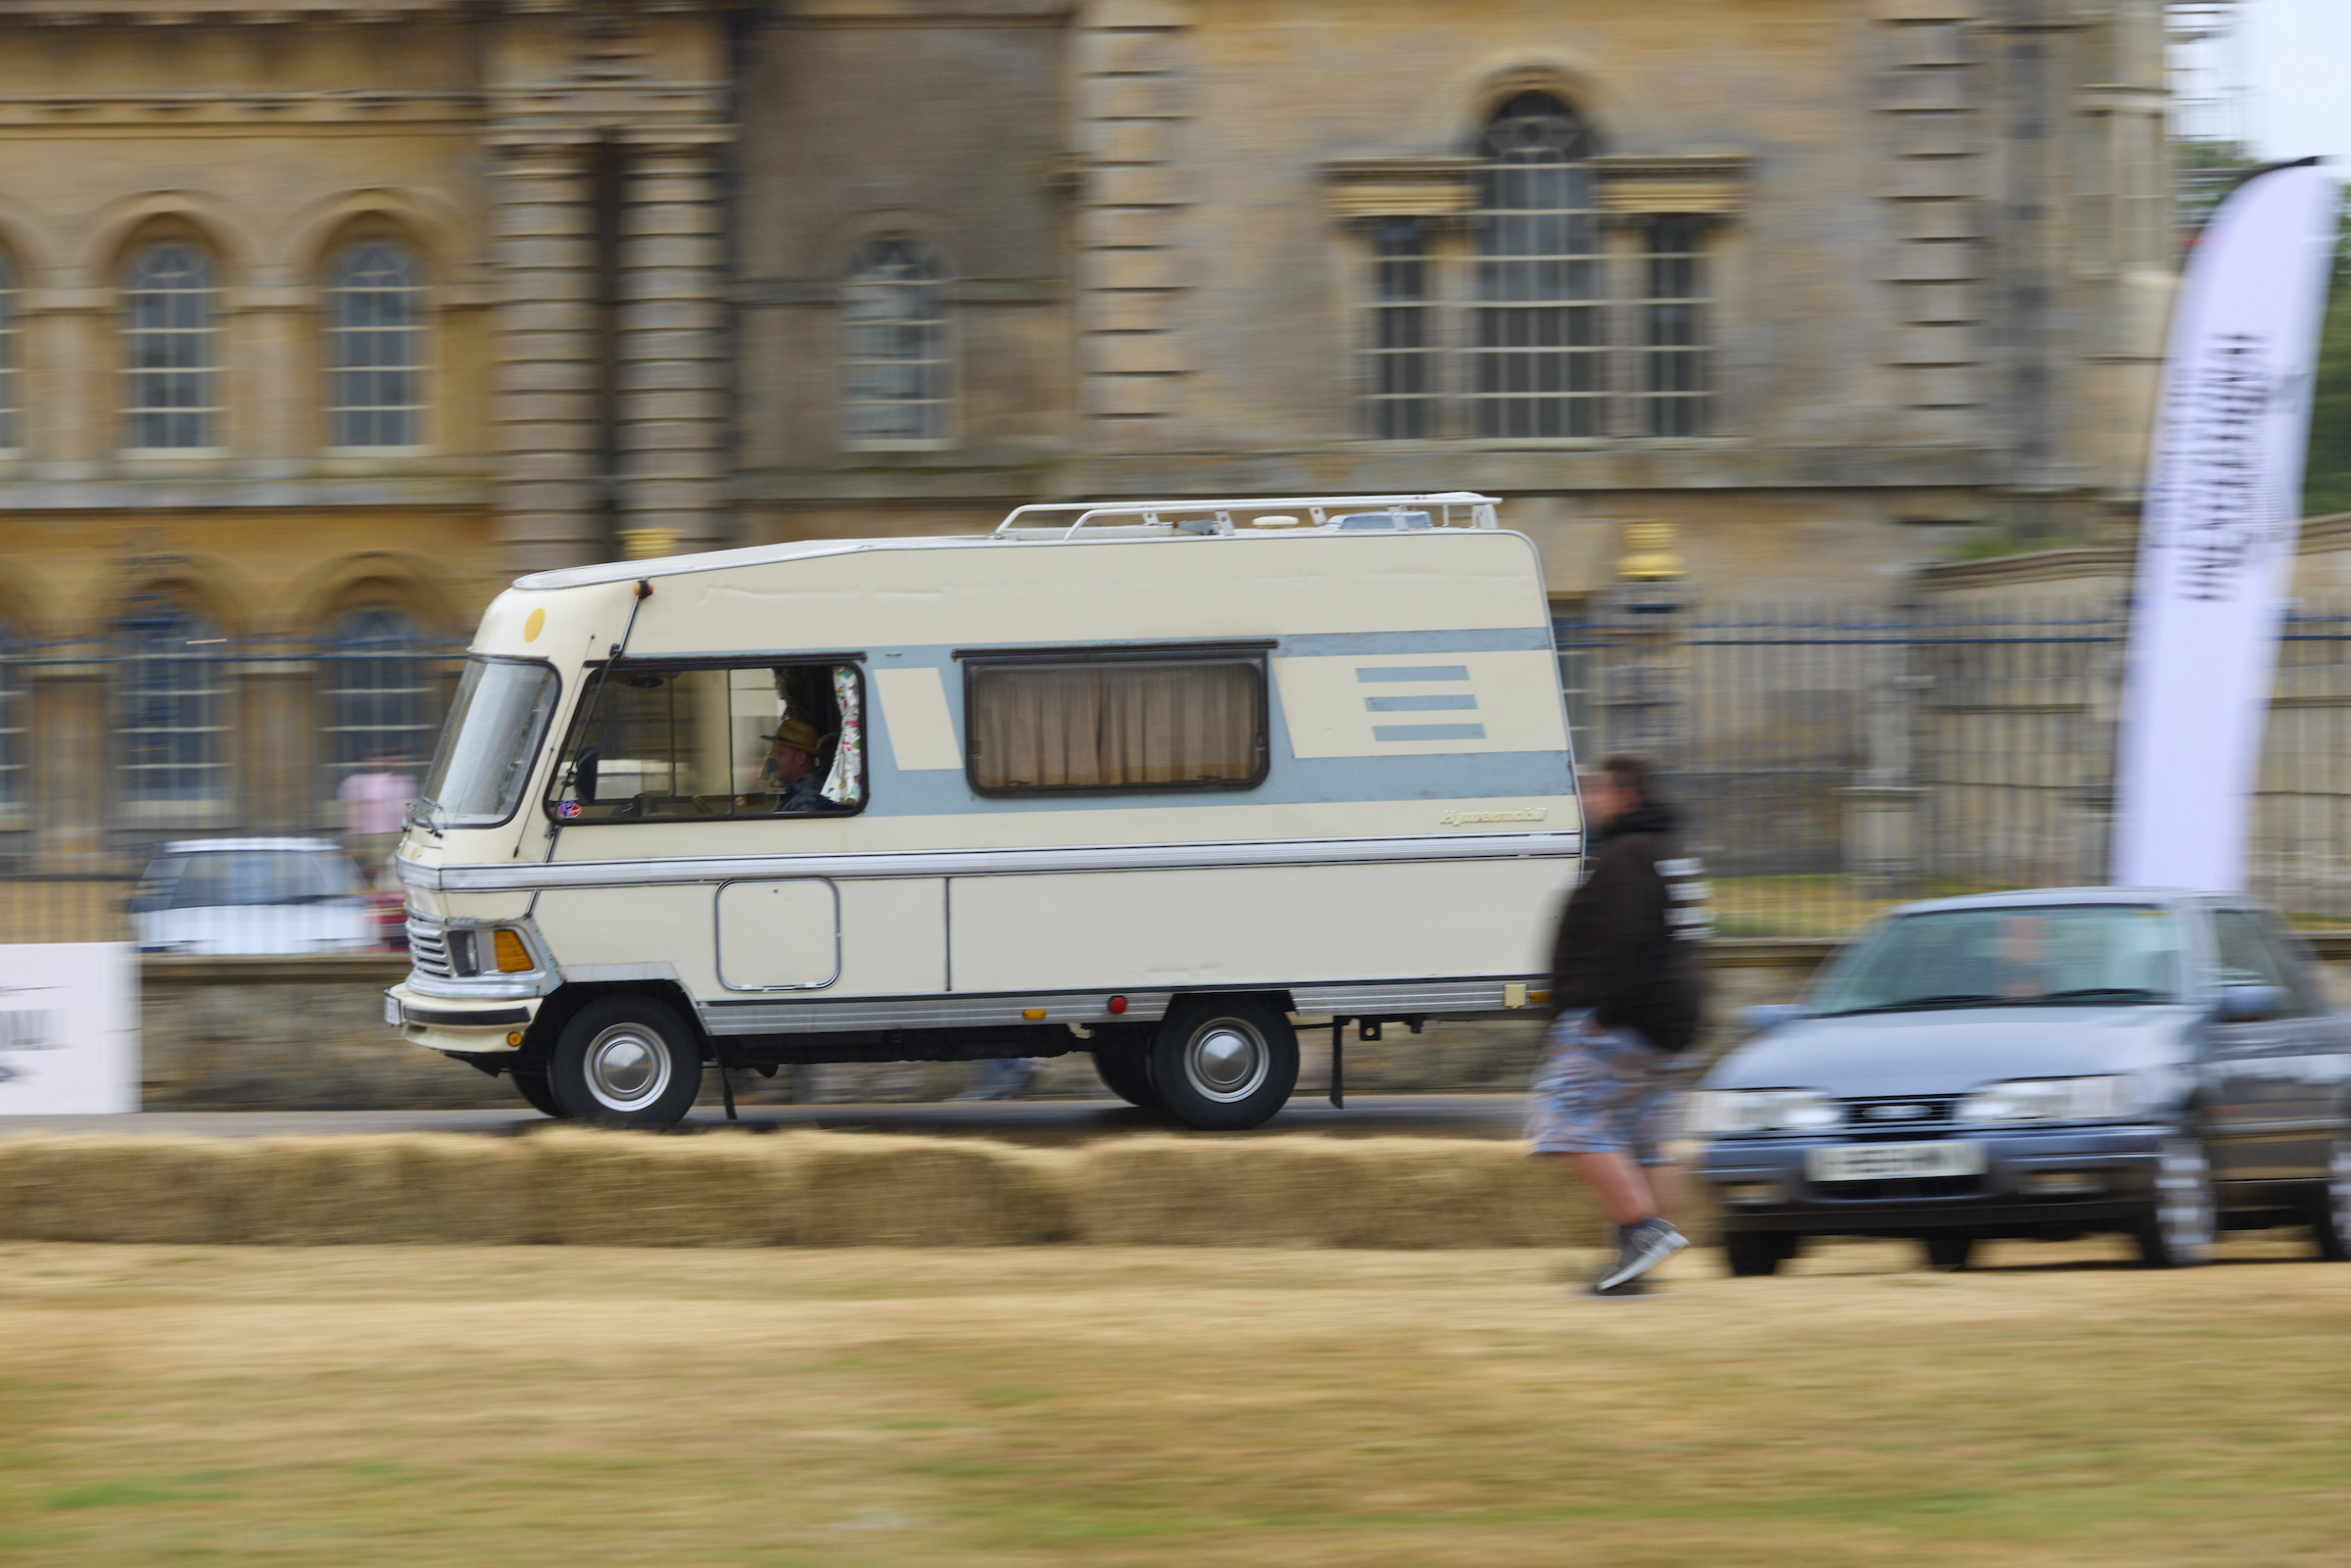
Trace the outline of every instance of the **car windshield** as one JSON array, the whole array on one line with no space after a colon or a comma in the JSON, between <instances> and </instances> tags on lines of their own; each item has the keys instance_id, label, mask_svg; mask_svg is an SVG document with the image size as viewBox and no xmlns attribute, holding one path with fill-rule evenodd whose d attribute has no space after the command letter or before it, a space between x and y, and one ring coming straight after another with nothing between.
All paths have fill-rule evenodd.
<instances>
[{"instance_id":1,"label":"car windshield","mask_svg":"<svg viewBox=\"0 0 2351 1568\"><path fill-rule=\"evenodd\" d=\"M476 658L467 662L420 797L419 816L435 830L494 826L508 819L518 807L557 694L558 683L553 671L544 665Z\"/></svg>"},{"instance_id":2,"label":"car windshield","mask_svg":"<svg viewBox=\"0 0 2351 1568\"><path fill-rule=\"evenodd\" d=\"M1947 910L1898 917L1880 928L1825 977L1809 1011L1821 1016L1973 1007L2039 1005L2142 1005L2172 1002L2179 992L2178 918L2165 908L2120 905L2049 905Z\"/></svg>"},{"instance_id":3,"label":"car windshield","mask_svg":"<svg viewBox=\"0 0 2351 1568\"><path fill-rule=\"evenodd\" d=\"M346 856L329 851L263 851L203 852L187 856L174 879L153 873L150 885L161 886L168 880L169 889L163 908L186 909L249 905L317 903L359 896L363 892L356 870Z\"/></svg>"}]
</instances>

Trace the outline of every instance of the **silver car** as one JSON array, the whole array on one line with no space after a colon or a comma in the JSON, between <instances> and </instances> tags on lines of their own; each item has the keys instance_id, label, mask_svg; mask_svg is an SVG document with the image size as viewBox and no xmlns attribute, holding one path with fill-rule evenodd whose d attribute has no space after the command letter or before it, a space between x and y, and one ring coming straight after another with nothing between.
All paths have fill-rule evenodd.
<instances>
[{"instance_id":1,"label":"silver car","mask_svg":"<svg viewBox=\"0 0 2351 1568\"><path fill-rule=\"evenodd\" d=\"M361 950L376 941L365 887L351 857L330 840L304 838L240 838L171 842L151 861L130 906L134 934L141 952L194 954L280 954Z\"/></svg>"},{"instance_id":2,"label":"silver car","mask_svg":"<svg viewBox=\"0 0 2351 1568\"><path fill-rule=\"evenodd\" d=\"M2307 1224L2325 1259L2351 1258L2351 1022L2329 1010L2308 952L2260 905L2241 896L2149 889L2069 888L1948 899L1905 906L1841 949L1796 1007L1749 1010L1759 1031L1707 1072L1695 1114L1707 1142L1698 1172L1720 1200L1724 1245L1733 1274L1769 1275L1811 1235L1917 1237L1934 1266L1963 1267L1978 1239L2125 1232L2153 1267L2202 1262L2218 1230Z\"/></svg>"}]
</instances>

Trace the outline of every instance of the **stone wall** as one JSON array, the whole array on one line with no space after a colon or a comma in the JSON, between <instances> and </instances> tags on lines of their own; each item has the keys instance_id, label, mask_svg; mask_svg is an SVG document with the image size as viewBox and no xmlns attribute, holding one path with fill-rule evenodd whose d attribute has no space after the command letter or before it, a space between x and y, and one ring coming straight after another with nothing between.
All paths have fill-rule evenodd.
<instances>
[{"instance_id":1,"label":"stone wall","mask_svg":"<svg viewBox=\"0 0 2351 1568\"><path fill-rule=\"evenodd\" d=\"M150 1110L295 1110L504 1108L517 1103L509 1084L395 1039L381 1022L381 991L407 977L406 961L390 955L338 958L149 958L142 977L143 1098ZM1532 1019L1429 1024L1419 1036L1392 1024L1377 1043L1357 1040L1351 1027L1345 1049L1346 1086L1358 1092L1511 1092L1524 1087L1541 1044L1542 1023ZM975 1069L966 1063L831 1064L785 1069L773 1080L739 1072L736 1097L744 1103L919 1101L950 1098L972 1086ZM1727 1019L1743 1005L1791 999L1831 944L1815 941L1717 941L1710 952L1716 1022L1706 1048L1728 1043ZM1098 1098L1105 1093L1084 1054L1045 1060L1028 1098ZM1305 1029L1301 1094L1321 1094L1328 1084L1329 1030ZM718 1098L713 1074L704 1097Z\"/></svg>"}]
</instances>

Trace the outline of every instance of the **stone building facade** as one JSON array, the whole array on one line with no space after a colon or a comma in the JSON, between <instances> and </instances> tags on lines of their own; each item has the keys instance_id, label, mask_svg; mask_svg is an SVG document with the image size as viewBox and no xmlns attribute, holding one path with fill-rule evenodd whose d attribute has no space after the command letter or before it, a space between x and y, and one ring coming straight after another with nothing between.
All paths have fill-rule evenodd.
<instances>
[{"instance_id":1,"label":"stone building facade","mask_svg":"<svg viewBox=\"0 0 2351 1568\"><path fill-rule=\"evenodd\" d=\"M222 646L246 658L165 670L165 706L216 738L156 753L214 782L162 789L154 829L318 819L337 774L373 749L413 749L433 723L433 678L389 664L410 695L375 701L363 665L305 665L312 652L455 640L515 572L590 559L800 537L984 528L1022 499L1478 488L1510 497L1564 603L1606 588L1632 519L1672 521L1695 594L1881 596L1975 526L2093 540L2129 526L2172 270L2157 0L0 0L0 641L97 651ZM120 758L124 704L57 661L0 689L0 734L40 721L60 739L15 779ZM329 756L315 733L326 710L355 718Z\"/></svg>"}]
</instances>

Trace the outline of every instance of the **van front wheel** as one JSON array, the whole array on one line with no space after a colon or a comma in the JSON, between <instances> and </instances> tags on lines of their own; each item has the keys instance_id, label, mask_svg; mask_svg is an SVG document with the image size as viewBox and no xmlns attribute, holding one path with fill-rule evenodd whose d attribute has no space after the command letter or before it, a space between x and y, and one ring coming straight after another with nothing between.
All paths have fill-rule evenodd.
<instances>
[{"instance_id":1,"label":"van front wheel","mask_svg":"<svg viewBox=\"0 0 2351 1568\"><path fill-rule=\"evenodd\" d=\"M674 1010L646 995L614 995L592 1002L565 1023L550 1060L547 1076L549 1090L564 1116L592 1126L659 1130L675 1125L693 1106L700 1088L701 1065L698 1044Z\"/></svg>"},{"instance_id":2,"label":"van front wheel","mask_svg":"<svg viewBox=\"0 0 2351 1568\"><path fill-rule=\"evenodd\" d=\"M1267 1001L1249 997L1185 999L1169 1010L1154 1038L1150 1054L1150 1081L1165 1108L1189 1126L1203 1130L1242 1130L1260 1125L1284 1106L1294 1089L1299 1066L1296 1032L1285 1014Z\"/></svg>"}]
</instances>

